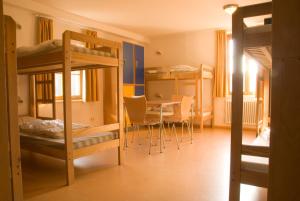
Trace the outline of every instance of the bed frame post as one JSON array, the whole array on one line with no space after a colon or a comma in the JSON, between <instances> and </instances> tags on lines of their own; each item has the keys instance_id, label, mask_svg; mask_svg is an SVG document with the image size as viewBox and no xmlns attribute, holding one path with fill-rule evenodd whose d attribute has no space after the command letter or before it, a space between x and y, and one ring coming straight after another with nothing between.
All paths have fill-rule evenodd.
<instances>
[{"instance_id":1,"label":"bed frame post","mask_svg":"<svg viewBox=\"0 0 300 201\"><path fill-rule=\"evenodd\" d=\"M229 201L240 201L240 184L241 176L240 172L241 162L242 133L242 125L243 103L243 77L242 66L243 44L243 29L244 25L243 20L243 8L238 8L238 10L233 14L232 19L232 26L234 47L234 60L235 66L233 74L232 99L232 114L231 137L231 153L230 176L230 184Z\"/></svg>"},{"instance_id":2,"label":"bed frame post","mask_svg":"<svg viewBox=\"0 0 300 201\"><path fill-rule=\"evenodd\" d=\"M124 122L123 124L124 119L123 102L123 54L121 50L122 50L123 46L121 45L122 46L117 49L118 61L119 59L119 65L117 68L117 88L118 106L118 122L120 127L119 130L119 143L120 143L118 147L118 164L121 165L122 161L122 150L121 146L124 145L123 140L124 140L123 135L124 137Z\"/></svg>"},{"instance_id":3,"label":"bed frame post","mask_svg":"<svg viewBox=\"0 0 300 201\"><path fill-rule=\"evenodd\" d=\"M71 52L70 48L71 40L71 34L68 30L63 33L63 48L64 52L63 73L63 97L64 119L64 131L65 145L66 175L67 185L71 185L74 181L74 172L73 155L73 151L72 128L72 113L71 90Z\"/></svg>"},{"instance_id":4,"label":"bed frame post","mask_svg":"<svg viewBox=\"0 0 300 201\"><path fill-rule=\"evenodd\" d=\"M200 110L200 119L201 117L200 128L201 132L203 132L204 124L203 126L204 122L203 109L203 64L201 64L200 71L200 98L199 96L200 100L200 106L199 104Z\"/></svg>"},{"instance_id":5,"label":"bed frame post","mask_svg":"<svg viewBox=\"0 0 300 201\"><path fill-rule=\"evenodd\" d=\"M17 83L17 67L16 44L16 24L14 20L9 16L5 16L5 29L6 63L7 73L6 71L7 79L7 88L8 110L8 118L9 130L10 136L9 134L11 160L12 180L13 196L13 200L23 200L22 172L21 167L21 161L20 144L19 131L18 124L14 123L18 121L18 106Z\"/></svg>"}]
</instances>

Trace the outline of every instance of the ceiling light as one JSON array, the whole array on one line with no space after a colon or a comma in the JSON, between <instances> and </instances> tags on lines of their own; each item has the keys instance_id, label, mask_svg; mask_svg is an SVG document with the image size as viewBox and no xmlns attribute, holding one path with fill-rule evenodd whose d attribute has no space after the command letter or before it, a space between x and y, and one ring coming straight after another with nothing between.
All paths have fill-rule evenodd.
<instances>
[{"instance_id":1,"label":"ceiling light","mask_svg":"<svg viewBox=\"0 0 300 201\"><path fill-rule=\"evenodd\" d=\"M223 7L224 11L230 15L231 15L237 10L238 6L237 4L228 4Z\"/></svg>"}]
</instances>

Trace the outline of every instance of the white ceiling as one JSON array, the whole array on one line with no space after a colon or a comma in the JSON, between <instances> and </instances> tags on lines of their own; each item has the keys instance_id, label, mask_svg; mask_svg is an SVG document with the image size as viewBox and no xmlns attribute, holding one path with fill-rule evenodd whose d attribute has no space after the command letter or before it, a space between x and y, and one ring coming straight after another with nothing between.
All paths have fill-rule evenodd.
<instances>
[{"instance_id":1,"label":"white ceiling","mask_svg":"<svg viewBox=\"0 0 300 201\"><path fill-rule=\"evenodd\" d=\"M117 26L124 29L145 35L145 36L150 37L178 32L192 31L204 29L217 28L231 28L231 17L225 13L222 8L224 4L232 3L236 3L242 6L271 1L269 0L34 0L34 1L78 15L111 25Z\"/></svg>"}]
</instances>

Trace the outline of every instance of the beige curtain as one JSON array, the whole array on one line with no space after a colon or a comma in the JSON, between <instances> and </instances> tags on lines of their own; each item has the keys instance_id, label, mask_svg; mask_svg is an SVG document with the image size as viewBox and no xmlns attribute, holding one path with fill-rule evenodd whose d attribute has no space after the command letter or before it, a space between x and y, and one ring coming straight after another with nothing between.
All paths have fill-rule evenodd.
<instances>
[{"instance_id":1,"label":"beige curtain","mask_svg":"<svg viewBox=\"0 0 300 201\"><path fill-rule=\"evenodd\" d=\"M96 69L89 69L85 71L86 77L86 102L90 102L97 101L99 100L98 83L99 83L98 70ZM90 36L97 37L97 33L96 31L86 30L86 34ZM89 48L95 48L95 46L94 44L86 43L86 47Z\"/></svg>"},{"instance_id":2,"label":"beige curtain","mask_svg":"<svg viewBox=\"0 0 300 201\"><path fill-rule=\"evenodd\" d=\"M48 103L54 100L55 96L53 93L54 91L54 73L48 73L50 74L36 75L30 75L29 78L30 95L29 99L30 101L29 110L29 114L36 117L35 102L36 101L40 103ZM40 43L49 40L53 39L53 20L40 17L38 18L37 37L37 42Z\"/></svg>"},{"instance_id":3,"label":"beige curtain","mask_svg":"<svg viewBox=\"0 0 300 201\"><path fill-rule=\"evenodd\" d=\"M227 48L227 35L225 30L218 30L216 33L217 50L216 55L216 63L215 74L214 93L215 97L225 97L228 93L228 85L227 87L228 79L226 66Z\"/></svg>"},{"instance_id":4,"label":"beige curtain","mask_svg":"<svg viewBox=\"0 0 300 201\"><path fill-rule=\"evenodd\" d=\"M48 40L52 40L53 38L53 21L50 19L45 18L41 17L39 17L38 20L38 43L40 43Z\"/></svg>"}]
</instances>

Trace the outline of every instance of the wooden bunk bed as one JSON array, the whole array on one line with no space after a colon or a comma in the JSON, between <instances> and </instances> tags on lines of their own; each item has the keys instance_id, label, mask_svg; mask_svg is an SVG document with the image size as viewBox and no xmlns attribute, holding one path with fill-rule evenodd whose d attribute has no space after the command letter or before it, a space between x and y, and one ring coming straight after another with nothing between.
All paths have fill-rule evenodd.
<instances>
[{"instance_id":1,"label":"wooden bunk bed","mask_svg":"<svg viewBox=\"0 0 300 201\"><path fill-rule=\"evenodd\" d=\"M25 135L21 133L21 148L27 150L38 153L61 159L66 161L66 178L68 186L74 182L74 169L73 160L85 156L110 148L118 148L118 163L121 164L121 142L123 138L123 131L122 118L123 116L122 81L123 74L122 69L122 63L119 56L121 45L117 42L101 39L70 31L64 31L63 36L62 45L50 50L46 48L44 51L39 51L39 48L34 48L24 52L17 57L15 49L10 59L17 61L15 76L15 80L18 73L19 74L33 75L58 72L63 73L63 111L64 117L62 122L63 128L61 132L63 136L62 139L57 140L55 139L47 140L46 137L36 136L30 136L27 132ZM71 71L91 69L92 68L116 68L117 76L117 118L115 123L96 127L89 127L73 130L72 117L71 82ZM89 43L97 46L93 49L82 48L84 49L77 48L72 45L71 41L78 41L84 44ZM15 28L9 28L6 34L10 36L15 36ZM80 145L75 144L79 141L83 142L86 138L93 142L89 144L84 143ZM96 137L99 135L104 135L104 141ZM7 24L8 27L14 27L13 23ZM15 37L11 43L16 44ZM103 54L103 50L110 53L108 54Z\"/></svg>"},{"instance_id":2,"label":"wooden bunk bed","mask_svg":"<svg viewBox=\"0 0 300 201\"><path fill-rule=\"evenodd\" d=\"M262 143L258 143L251 145L246 145L242 144L242 138L243 134L242 127L243 101L243 83L242 60L241 58L245 51L248 52L251 50L250 54L256 58L259 62L263 61L267 61L271 64L269 60L271 57L267 53L264 57L261 53L257 58L253 52L259 52L263 49L271 49L271 38L272 30L270 25L255 27L246 27L244 23L244 18L272 14L272 2L242 7L240 7L232 16L234 48L234 59L235 67L233 77L232 106L231 154L230 181L230 186L229 201L236 201L240 200L240 183L268 188L268 183L269 167L268 163L269 153L269 143L264 144ZM251 158L251 160L246 160L245 158Z\"/></svg>"},{"instance_id":3,"label":"wooden bunk bed","mask_svg":"<svg viewBox=\"0 0 300 201\"><path fill-rule=\"evenodd\" d=\"M205 120L206 121L211 120L211 125L213 125L213 116L214 118L213 109L214 104L213 91L211 94L212 99L211 102L211 106L207 107L203 107L203 86L204 80L211 80L212 85L211 90L213 90L214 68L207 65L201 64L199 68L195 67L188 67L189 69L180 68L176 69L172 69L172 67L168 68L148 68L145 71L145 75L146 95L148 99L151 99L149 92L149 83L155 81L170 81L170 80L175 82L175 90L172 95L185 95L180 93L180 81L193 81L185 84L194 86L195 90L193 95L195 99L194 102L194 122L200 125L201 130L203 130Z\"/></svg>"}]
</instances>

